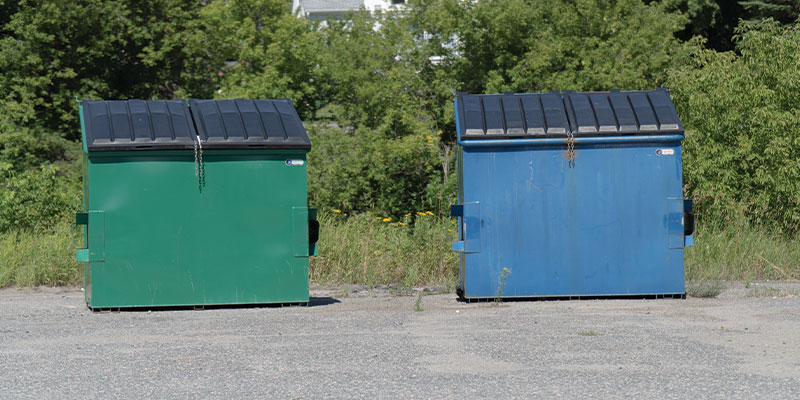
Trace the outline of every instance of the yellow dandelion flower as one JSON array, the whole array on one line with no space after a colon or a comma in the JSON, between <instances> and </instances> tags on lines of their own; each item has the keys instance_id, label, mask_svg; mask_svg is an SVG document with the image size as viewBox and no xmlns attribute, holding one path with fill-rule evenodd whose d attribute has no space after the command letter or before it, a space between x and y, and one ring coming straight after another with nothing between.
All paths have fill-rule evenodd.
<instances>
[{"instance_id":1,"label":"yellow dandelion flower","mask_svg":"<svg viewBox=\"0 0 800 400\"><path fill-rule=\"evenodd\" d=\"M410 213L407 213L403 216L408 217L412 215L413 214L409 212Z\"/></svg>"},{"instance_id":2,"label":"yellow dandelion flower","mask_svg":"<svg viewBox=\"0 0 800 400\"><path fill-rule=\"evenodd\" d=\"M442 130L438 130L437 134L440 136L444 133L443 132Z\"/></svg>"},{"instance_id":3,"label":"yellow dandelion flower","mask_svg":"<svg viewBox=\"0 0 800 400\"><path fill-rule=\"evenodd\" d=\"M381 220L383 218L379 217L376 217L373 219L377 220Z\"/></svg>"},{"instance_id":4,"label":"yellow dandelion flower","mask_svg":"<svg viewBox=\"0 0 800 400\"><path fill-rule=\"evenodd\" d=\"M404 226L407 225L406 223L402 222L398 222L398 225Z\"/></svg>"},{"instance_id":5,"label":"yellow dandelion flower","mask_svg":"<svg viewBox=\"0 0 800 400\"><path fill-rule=\"evenodd\" d=\"M435 214L430 211L426 211L425 214L432 216L435 216L433 215Z\"/></svg>"},{"instance_id":6,"label":"yellow dandelion flower","mask_svg":"<svg viewBox=\"0 0 800 400\"><path fill-rule=\"evenodd\" d=\"M451 225L455 225L457 223L455 221L451 220L450 223Z\"/></svg>"},{"instance_id":7,"label":"yellow dandelion flower","mask_svg":"<svg viewBox=\"0 0 800 400\"><path fill-rule=\"evenodd\" d=\"M332 212L337 213L341 213L341 210L337 209L332 209Z\"/></svg>"},{"instance_id":8,"label":"yellow dandelion flower","mask_svg":"<svg viewBox=\"0 0 800 400\"><path fill-rule=\"evenodd\" d=\"M383 218L382 221L384 222L388 222L392 221L392 217L386 217L388 218Z\"/></svg>"},{"instance_id":9,"label":"yellow dandelion flower","mask_svg":"<svg viewBox=\"0 0 800 400\"><path fill-rule=\"evenodd\" d=\"M418 210L417 215L423 216L428 215L424 212L419 212Z\"/></svg>"},{"instance_id":10,"label":"yellow dandelion flower","mask_svg":"<svg viewBox=\"0 0 800 400\"><path fill-rule=\"evenodd\" d=\"M452 229L448 229L447 228L448 232L453 232L453 230Z\"/></svg>"}]
</instances>

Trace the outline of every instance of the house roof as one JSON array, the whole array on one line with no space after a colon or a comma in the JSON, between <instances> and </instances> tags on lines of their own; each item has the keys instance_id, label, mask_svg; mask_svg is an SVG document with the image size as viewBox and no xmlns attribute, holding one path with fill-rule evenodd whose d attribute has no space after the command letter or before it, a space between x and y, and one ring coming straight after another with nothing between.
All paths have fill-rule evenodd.
<instances>
[{"instance_id":1,"label":"house roof","mask_svg":"<svg viewBox=\"0 0 800 400\"><path fill-rule=\"evenodd\" d=\"M363 0L300 0L301 6L306 13L333 11L346 11L357 10L363 6Z\"/></svg>"}]
</instances>

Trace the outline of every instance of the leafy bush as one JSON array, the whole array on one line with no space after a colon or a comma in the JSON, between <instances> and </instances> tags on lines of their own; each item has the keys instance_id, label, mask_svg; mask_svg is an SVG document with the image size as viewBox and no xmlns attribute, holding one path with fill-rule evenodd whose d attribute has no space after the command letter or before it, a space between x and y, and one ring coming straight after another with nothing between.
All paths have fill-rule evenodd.
<instances>
[{"instance_id":1,"label":"leafy bush","mask_svg":"<svg viewBox=\"0 0 800 400\"><path fill-rule=\"evenodd\" d=\"M40 165L66 160L70 151L77 151L75 144L57 136L36 134L28 130L15 127L6 131L0 130L0 178L9 174L19 172L32 168L36 168Z\"/></svg>"},{"instance_id":2,"label":"leafy bush","mask_svg":"<svg viewBox=\"0 0 800 400\"><path fill-rule=\"evenodd\" d=\"M74 212L80 208L80 192L76 179L67 176L58 168L52 165L43 165L40 169L28 170L8 176L0 184L0 232L4 232L14 229L32 228L41 231L53 226L63 220L69 219Z\"/></svg>"},{"instance_id":3,"label":"leafy bush","mask_svg":"<svg viewBox=\"0 0 800 400\"><path fill-rule=\"evenodd\" d=\"M347 213L371 211L388 215L399 216L414 210L433 209L440 210L448 206L454 194L454 181L452 177L445 183L442 174L442 161L438 148L438 139L431 136L411 135L395 139L386 138L371 130L363 129L347 135L338 129L316 127L309 130L314 149L309 155L309 198L312 205L325 209L338 209Z\"/></svg>"},{"instance_id":4,"label":"leafy bush","mask_svg":"<svg viewBox=\"0 0 800 400\"><path fill-rule=\"evenodd\" d=\"M698 213L704 214L710 219L720 218L730 220L742 214L754 223L792 233L800 230L800 74L800 29L796 26L782 27L773 21L741 27L737 30L737 49L739 53L718 53L708 50L698 50L694 56L695 64L674 73L670 80L673 97L687 131L684 143L684 171L688 195L694 198Z\"/></svg>"}]
</instances>

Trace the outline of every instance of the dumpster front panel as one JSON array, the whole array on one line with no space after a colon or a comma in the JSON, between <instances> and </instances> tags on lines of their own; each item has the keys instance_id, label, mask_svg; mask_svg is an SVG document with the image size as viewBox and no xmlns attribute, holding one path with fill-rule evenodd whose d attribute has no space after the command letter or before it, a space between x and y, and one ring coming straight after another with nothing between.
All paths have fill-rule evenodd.
<instances>
[{"instance_id":1,"label":"dumpster front panel","mask_svg":"<svg viewBox=\"0 0 800 400\"><path fill-rule=\"evenodd\" d=\"M682 241L681 208L676 213L674 205L682 206L680 144L675 142L621 146L578 146L574 166L570 167L561 147L519 147L464 149L462 156L463 203L479 203L479 223L464 228L479 231L480 251L462 253L461 287L466 298L684 294L683 247L673 245ZM461 219L469 226L467 217Z\"/></svg>"},{"instance_id":2,"label":"dumpster front panel","mask_svg":"<svg viewBox=\"0 0 800 400\"><path fill-rule=\"evenodd\" d=\"M274 155L257 153L219 154L209 151L204 156L204 178L195 175L195 158L189 155L165 155L90 157L89 173L94 188L89 194L89 205L104 212L105 261L90 264L91 270L87 272L90 306L96 308L308 302L308 258L297 255L291 232L307 235L307 221L296 221L294 209L306 209L306 170L303 153ZM90 225L87 230L101 229Z\"/></svg>"}]
</instances>

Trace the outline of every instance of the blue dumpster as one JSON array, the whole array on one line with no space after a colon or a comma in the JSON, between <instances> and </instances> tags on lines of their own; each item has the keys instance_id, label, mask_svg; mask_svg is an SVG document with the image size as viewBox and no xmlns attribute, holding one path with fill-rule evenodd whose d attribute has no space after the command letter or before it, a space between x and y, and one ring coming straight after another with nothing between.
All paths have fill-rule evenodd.
<instances>
[{"instance_id":1,"label":"blue dumpster","mask_svg":"<svg viewBox=\"0 0 800 400\"><path fill-rule=\"evenodd\" d=\"M476 95L458 94L455 105L458 140L458 204L451 207L451 215L458 217L459 239L452 248L460 254L459 295L467 299L546 297L640 296L684 297L684 246L691 246L694 223L690 200L683 199L681 149L684 130L666 89L648 91L570 92Z\"/></svg>"}]
</instances>

